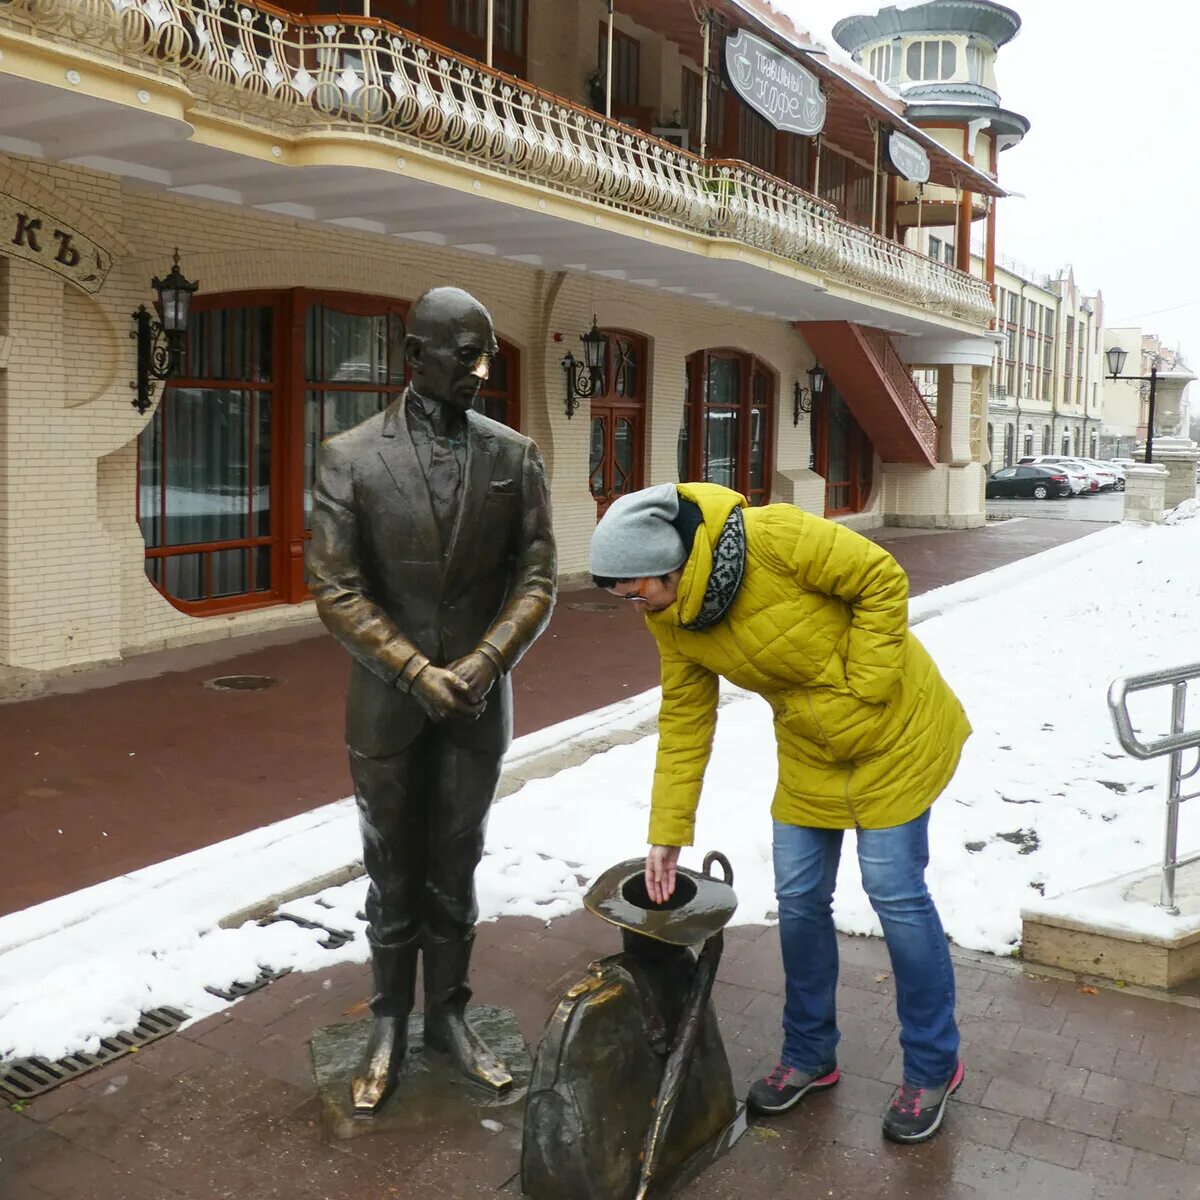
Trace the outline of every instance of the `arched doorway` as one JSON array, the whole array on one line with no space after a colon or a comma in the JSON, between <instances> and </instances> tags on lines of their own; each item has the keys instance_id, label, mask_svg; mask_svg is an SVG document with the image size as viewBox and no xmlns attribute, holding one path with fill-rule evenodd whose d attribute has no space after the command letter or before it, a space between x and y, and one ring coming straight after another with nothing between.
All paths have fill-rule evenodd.
<instances>
[{"instance_id":1,"label":"arched doorway","mask_svg":"<svg viewBox=\"0 0 1200 1200\"><path fill-rule=\"evenodd\" d=\"M403 350L408 302L384 297L297 289L196 297L186 339L184 376L173 380L138 441L138 517L146 547L146 572L152 583L176 607L194 616L306 600L303 554L310 532L313 484L320 442L377 414L400 395L408 379ZM477 409L512 424L519 410L519 359L515 348L503 342Z\"/></svg>"},{"instance_id":2,"label":"arched doorway","mask_svg":"<svg viewBox=\"0 0 1200 1200\"><path fill-rule=\"evenodd\" d=\"M647 343L635 334L606 330L608 342L604 379L606 390L592 396L589 465L589 488L597 504L598 515L602 515L615 498L643 487L644 423L647 387Z\"/></svg>"}]
</instances>

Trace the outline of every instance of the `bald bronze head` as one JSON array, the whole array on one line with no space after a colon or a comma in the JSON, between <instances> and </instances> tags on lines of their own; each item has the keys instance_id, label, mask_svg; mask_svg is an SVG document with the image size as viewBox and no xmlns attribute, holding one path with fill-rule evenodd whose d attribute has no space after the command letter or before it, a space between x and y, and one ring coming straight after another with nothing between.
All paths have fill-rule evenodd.
<instances>
[{"instance_id":1,"label":"bald bronze head","mask_svg":"<svg viewBox=\"0 0 1200 1200\"><path fill-rule=\"evenodd\" d=\"M489 374L490 360L499 350L490 316L482 304L467 292L457 288L443 287L430 290L419 298L409 313L405 351L411 370L412 387L425 399L445 403L464 410L471 408Z\"/></svg>"}]
</instances>

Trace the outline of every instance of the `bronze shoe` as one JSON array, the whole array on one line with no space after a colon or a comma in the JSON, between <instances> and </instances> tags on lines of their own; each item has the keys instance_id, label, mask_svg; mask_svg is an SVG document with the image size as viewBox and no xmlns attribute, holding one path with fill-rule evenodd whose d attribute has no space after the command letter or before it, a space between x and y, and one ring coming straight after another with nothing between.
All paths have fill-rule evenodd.
<instances>
[{"instance_id":1,"label":"bronze shoe","mask_svg":"<svg viewBox=\"0 0 1200 1200\"><path fill-rule=\"evenodd\" d=\"M440 1007L426 1014L424 1039L427 1046L448 1055L468 1079L500 1094L507 1092L513 1086L513 1077L502 1060L492 1051L471 1025L461 1009Z\"/></svg>"},{"instance_id":2,"label":"bronze shoe","mask_svg":"<svg viewBox=\"0 0 1200 1200\"><path fill-rule=\"evenodd\" d=\"M358 1117L372 1117L389 1097L394 1088L398 1071L407 1050L407 1018L376 1016L373 1021L367 1045L351 1083L351 1097L354 1114Z\"/></svg>"}]
</instances>

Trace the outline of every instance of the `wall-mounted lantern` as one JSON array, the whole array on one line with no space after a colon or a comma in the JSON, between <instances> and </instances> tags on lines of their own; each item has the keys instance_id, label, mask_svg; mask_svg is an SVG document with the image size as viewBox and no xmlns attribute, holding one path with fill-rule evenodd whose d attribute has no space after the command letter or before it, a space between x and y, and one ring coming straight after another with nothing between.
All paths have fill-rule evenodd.
<instances>
[{"instance_id":1,"label":"wall-mounted lantern","mask_svg":"<svg viewBox=\"0 0 1200 1200\"><path fill-rule=\"evenodd\" d=\"M794 382L794 393L793 426L798 425L801 413L811 414L813 406L814 398L818 397L824 393L827 377L826 372L817 362L807 373L810 383L809 389L802 387L798 379Z\"/></svg>"},{"instance_id":2,"label":"wall-mounted lantern","mask_svg":"<svg viewBox=\"0 0 1200 1200\"><path fill-rule=\"evenodd\" d=\"M580 405L582 398L604 393L606 389L605 372L609 341L607 335L600 331L594 315L592 329L579 338L584 346L584 361L577 361L572 353L568 352L562 360L561 364L566 375L566 416L571 418Z\"/></svg>"},{"instance_id":3,"label":"wall-mounted lantern","mask_svg":"<svg viewBox=\"0 0 1200 1200\"><path fill-rule=\"evenodd\" d=\"M183 366L184 341L188 325L191 298L200 284L185 279L179 268L179 252L176 248L172 268L165 279L154 278L151 283L157 295L156 305L162 321L156 319L142 304L132 316L134 327L129 336L137 342L137 380L129 385L137 392L132 404L143 415L152 405L154 397L154 381L165 381L180 374Z\"/></svg>"}]
</instances>

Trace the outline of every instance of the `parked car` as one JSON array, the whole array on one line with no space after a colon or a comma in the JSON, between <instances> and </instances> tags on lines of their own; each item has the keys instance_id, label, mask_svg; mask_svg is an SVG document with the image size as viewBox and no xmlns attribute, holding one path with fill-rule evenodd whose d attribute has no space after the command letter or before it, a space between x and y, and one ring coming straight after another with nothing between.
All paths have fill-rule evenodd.
<instances>
[{"instance_id":1,"label":"parked car","mask_svg":"<svg viewBox=\"0 0 1200 1200\"><path fill-rule=\"evenodd\" d=\"M1046 456L1045 461L1054 464L1077 467L1096 482L1096 487L1093 491L1111 490L1115 485L1116 475L1112 468L1095 460L1081 456Z\"/></svg>"},{"instance_id":2,"label":"parked car","mask_svg":"<svg viewBox=\"0 0 1200 1200\"><path fill-rule=\"evenodd\" d=\"M1030 498L1042 500L1054 497L1067 497L1073 494L1073 487L1067 473L1049 465L1030 464L1001 469L988 478L985 487L985 495L987 499L1018 497Z\"/></svg>"},{"instance_id":3,"label":"parked car","mask_svg":"<svg viewBox=\"0 0 1200 1200\"><path fill-rule=\"evenodd\" d=\"M1072 494L1077 495L1099 492L1099 477L1085 468L1082 463L1056 456L1033 456L1020 459L1018 463L1029 465L1044 465L1066 473L1070 483Z\"/></svg>"},{"instance_id":4,"label":"parked car","mask_svg":"<svg viewBox=\"0 0 1200 1200\"><path fill-rule=\"evenodd\" d=\"M1102 477L1101 490L1111 490L1115 492L1122 492L1125 488L1125 469L1113 463L1091 458L1082 458L1082 462L1098 471Z\"/></svg>"}]
</instances>

